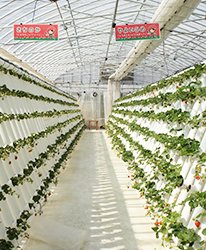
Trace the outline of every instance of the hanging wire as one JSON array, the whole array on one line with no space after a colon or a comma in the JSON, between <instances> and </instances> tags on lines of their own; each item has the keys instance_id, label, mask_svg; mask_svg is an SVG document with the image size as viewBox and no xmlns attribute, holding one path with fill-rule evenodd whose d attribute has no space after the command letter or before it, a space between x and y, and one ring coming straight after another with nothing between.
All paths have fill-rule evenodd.
<instances>
[{"instance_id":1,"label":"hanging wire","mask_svg":"<svg viewBox=\"0 0 206 250\"><path fill-rule=\"evenodd\" d=\"M119 0L116 0L116 1L113 17L112 24L110 32L109 41L107 47L106 54L103 66L103 70L104 69L107 59L108 61L109 48L111 44L111 40L113 35L113 31L116 24L115 23L117 12L117 11Z\"/></svg>"},{"instance_id":2,"label":"hanging wire","mask_svg":"<svg viewBox=\"0 0 206 250\"><path fill-rule=\"evenodd\" d=\"M164 34L164 30L163 33L163 51L164 61L166 68L167 72L167 76L169 76L169 71L166 58L165 47L165 43Z\"/></svg>"},{"instance_id":3,"label":"hanging wire","mask_svg":"<svg viewBox=\"0 0 206 250\"><path fill-rule=\"evenodd\" d=\"M38 0L36 0L33 13L32 22L33 23L35 15L36 8Z\"/></svg>"}]
</instances>

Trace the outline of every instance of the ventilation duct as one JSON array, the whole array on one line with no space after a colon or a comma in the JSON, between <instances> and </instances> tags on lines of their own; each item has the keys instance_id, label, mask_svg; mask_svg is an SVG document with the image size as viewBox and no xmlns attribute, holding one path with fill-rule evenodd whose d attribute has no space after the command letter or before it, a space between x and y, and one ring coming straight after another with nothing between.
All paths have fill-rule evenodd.
<instances>
[{"instance_id":1,"label":"ventilation duct","mask_svg":"<svg viewBox=\"0 0 206 250\"><path fill-rule=\"evenodd\" d=\"M151 23L160 23L161 39L157 40L150 40L138 41L133 49L129 53L127 57L118 68L115 73L110 76L110 79L114 79L115 81L119 81L135 68L146 56L157 48L163 41L167 39L171 31L177 27L184 19L188 18L197 6L202 0L163 0L153 17Z\"/></svg>"}]
</instances>

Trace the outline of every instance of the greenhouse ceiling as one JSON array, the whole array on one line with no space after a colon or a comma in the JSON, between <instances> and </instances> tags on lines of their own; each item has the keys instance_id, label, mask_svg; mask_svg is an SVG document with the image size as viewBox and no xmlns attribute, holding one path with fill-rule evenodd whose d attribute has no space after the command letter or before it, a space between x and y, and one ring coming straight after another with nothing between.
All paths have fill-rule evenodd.
<instances>
[{"instance_id":1,"label":"greenhouse ceiling","mask_svg":"<svg viewBox=\"0 0 206 250\"><path fill-rule=\"evenodd\" d=\"M94 65L101 67L101 71L107 70L107 75L114 73L125 59L130 51L135 45L137 41L116 41L114 26L117 25L150 23L163 0L160 0L53 0L0 0L0 47L19 59L33 68L51 81L54 82L63 75L70 74L80 74L89 65ZM192 0L197 3L194 10L187 9L190 14L176 27L169 31L168 37L156 48L152 51L139 63L135 66L136 80L139 83L149 84L196 64L204 61L206 57L206 1ZM39 24L58 25L58 40L14 40L14 24ZM180 2L184 3L188 0L167 0L170 2Z\"/></svg>"}]
</instances>

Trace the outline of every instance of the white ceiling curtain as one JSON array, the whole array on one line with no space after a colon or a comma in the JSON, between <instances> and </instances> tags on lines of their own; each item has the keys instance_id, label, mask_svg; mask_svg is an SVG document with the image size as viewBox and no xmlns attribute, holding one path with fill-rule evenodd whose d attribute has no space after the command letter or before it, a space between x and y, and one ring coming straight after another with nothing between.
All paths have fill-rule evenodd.
<instances>
[{"instance_id":1,"label":"white ceiling curtain","mask_svg":"<svg viewBox=\"0 0 206 250\"><path fill-rule=\"evenodd\" d=\"M118 25L127 24L134 24L150 22L154 14L162 2L161 0L121 0L117 1L111 0L61 0L54 2L47 0L2 0L0 3L0 46L4 49L32 67L53 82L62 75L73 72L73 74L80 74L82 68L90 64L100 65L106 68L109 65L114 65L114 69L111 70L115 71L126 57L130 50L134 47L136 41L116 41L114 29L111 25L114 23ZM205 32L206 22L206 1L202 0L190 16L183 21L178 27L171 31L167 39L135 67L135 72L138 72L136 80L139 84L149 84L168 76L197 63L204 61L206 57L206 36ZM13 39L13 24L19 23L28 24L32 23L45 24L59 24L59 41L18 41Z\"/></svg>"}]
</instances>

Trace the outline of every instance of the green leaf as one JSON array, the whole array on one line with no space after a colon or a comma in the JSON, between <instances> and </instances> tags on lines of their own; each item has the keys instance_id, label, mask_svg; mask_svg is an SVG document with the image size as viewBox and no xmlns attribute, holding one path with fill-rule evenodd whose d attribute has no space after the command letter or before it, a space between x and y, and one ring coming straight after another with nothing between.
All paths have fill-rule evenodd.
<instances>
[{"instance_id":1,"label":"green leaf","mask_svg":"<svg viewBox=\"0 0 206 250\"><path fill-rule=\"evenodd\" d=\"M155 232L157 232L159 228L157 225L156 227L152 227L152 230Z\"/></svg>"},{"instance_id":2,"label":"green leaf","mask_svg":"<svg viewBox=\"0 0 206 250\"><path fill-rule=\"evenodd\" d=\"M12 243L13 242L7 241L4 239L0 239L0 249L3 250L10 250L15 247L14 246Z\"/></svg>"},{"instance_id":3,"label":"green leaf","mask_svg":"<svg viewBox=\"0 0 206 250\"><path fill-rule=\"evenodd\" d=\"M170 242L170 238L166 237L165 240L166 242Z\"/></svg>"},{"instance_id":4,"label":"green leaf","mask_svg":"<svg viewBox=\"0 0 206 250\"><path fill-rule=\"evenodd\" d=\"M201 246L205 244L205 241L203 240L198 243L201 245Z\"/></svg>"},{"instance_id":5,"label":"green leaf","mask_svg":"<svg viewBox=\"0 0 206 250\"><path fill-rule=\"evenodd\" d=\"M206 235L206 228L202 230L202 234L205 235Z\"/></svg>"},{"instance_id":6,"label":"green leaf","mask_svg":"<svg viewBox=\"0 0 206 250\"><path fill-rule=\"evenodd\" d=\"M167 228L165 227L161 227L161 229L159 230L164 236L167 232Z\"/></svg>"},{"instance_id":7,"label":"green leaf","mask_svg":"<svg viewBox=\"0 0 206 250\"><path fill-rule=\"evenodd\" d=\"M34 202L38 202L41 198L41 196L40 195L37 195L33 196L33 198Z\"/></svg>"},{"instance_id":8,"label":"green leaf","mask_svg":"<svg viewBox=\"0 0 206 250\"><path fill-rule=\"evenodd\" d=\"M194 201L190 201L189 203L189 206L193 209L197 207L198 205L198 201L192 200Z\"/></svg>"}]
</instances>

